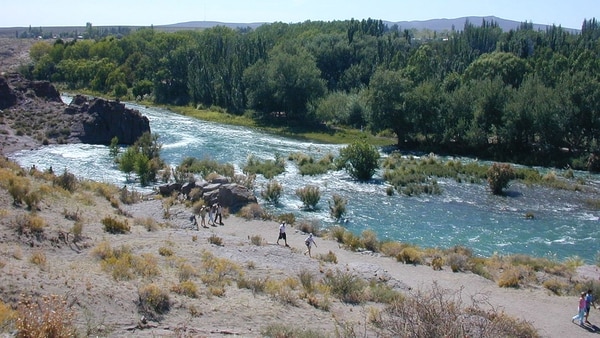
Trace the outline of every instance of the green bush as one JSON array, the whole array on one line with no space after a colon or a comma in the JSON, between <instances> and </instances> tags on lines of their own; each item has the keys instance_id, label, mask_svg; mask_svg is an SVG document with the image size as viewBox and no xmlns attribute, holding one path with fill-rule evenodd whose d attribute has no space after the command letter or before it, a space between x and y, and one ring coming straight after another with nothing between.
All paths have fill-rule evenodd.
<instances>
[{"instance_id":1,"label":"green bush","mask_svg":"<svg viewBox=\"0 0 600 338\"><path fill-rule=\"evenodd\" d=\"M378 150L373 146L367 143L365 137L358 140L340 150L340 155L336 160L336 166L340 169L344 169L354 178L361 181L370 180L379 166L378 161L380 157Z\"/></svg>"},{"instance_id":2,"label":"green bush","mask_svg":"<svg viewBox=\"0 0 600 338\"><path fill-rule=\"evenodd\" d=\"M128 220L122 221L120 221L110 216L107 216L101 220L101 222L104 226L104 230L109 233L114 234L124 234L129 232L130 231L130 227L127 221Z\"/></svg>"},{"instance_id":3,"label":"green bush","mask_svg":"<svg viewBox=\"0 0 600 338\"><path fill-rule=\"evenodd\" d=\"M341 271L338 270L334 273L330 272L324 277L323 283L330 288L332 294L339 298L343 302L351 304L359 304L365 301L364 289L367 285L363 279L349 272Z\"/></svg>"},{"instance_id":4,"label":"green bush","mask_svg":"<svg viewBox=\"0 0 600 338\"><path fill-rule=\"evenodd\" d=\"M274 180L270 180L266 185L264 190L261 192L261 196L267 201L271 203L276 204L278 203L283 191L283 187L282 186L278 181Z\"/></svg>"},{"instance_id":5,"label":"green bush","mask_svg":"<svg viewBox=\"0 0 600 338\"><path fill-rule=\"evenodd\" d=\"M332 194L333 206L330 200L328 203L331 217L335 219L336 220L340 220L346 213L346 206L348 201L341 196L337 194Z\"/></svg>"},{"instance_id":6,"label":"green bush","mask_svg":"<svg viewBox=\"0 0 600 338\"><path fill-rule=\"evenodd\" d=\"M262 174L266 179L271 179L280 174L285 172L285 163L283 159L277 154L275 160L269 160L261 161L257 159L254 155L249 156L246 164L243 168L243 172L248 175L249 174Z\"/></svg>"},{"instance_id":7,"label":"green bush","mask_svg":"<svg viewBox=\"0 0 600 338\"><path fill-rule=\"evenodd\" d=\"M320 200L321 196L319 187L309 185L302 188L298 188L296 191L296 195L299 197L302 202L305 209L313 210L316 209L316 206Z\"/></svg>"},{"instance_id":8,"label":"green bush","mask_svg":"<svg viewBox=\"0 0 600 338\"><path fill-rule=\"evenodd\" d=\"M507 187L509 183L509 181L515 177L515 172L511 165L507 164L495 163L488 169L487 176L487 180L490 188L493 194L498 195L502 194L503 189Z\"/></svg>"}]
</instances>

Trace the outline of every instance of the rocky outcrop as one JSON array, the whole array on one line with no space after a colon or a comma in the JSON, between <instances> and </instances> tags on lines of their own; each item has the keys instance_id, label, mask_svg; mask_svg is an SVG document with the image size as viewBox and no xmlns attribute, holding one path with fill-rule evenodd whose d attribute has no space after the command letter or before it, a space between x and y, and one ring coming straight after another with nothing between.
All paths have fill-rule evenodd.
<instances>
[{"instance_id":1,"label":"rocky outcrop","mask_svg":"<svg viewBox=\"0 0 600 338\"><path fill-rule=\"evenodd\" d=\"M158 187L159 192L164 196L172 196L175 192L182 195L186 199L196 201L196 196L200 196L206 205L211 205L218 203L224 207L229 208L230 212L235 213L243 207L251 203L257 203L257 200L252 191L244 186L235 183L231 183L224 177L220 177L210 182L203 181L189 182L183 184L173 183L162 185ZM195 188L198 191L194 194L192 194Z\"/></svg>"},{"instance_id":2,"label":"rocky outcrop","mask_svg":"<svg viewBox=\"0 0 600 338\"><path fill-rule=\"evenodd\" d=\"M27 148L54 143L79 143L102 144L108 145L115 136L119 139L120 144L128 145L133 144L144 132L150 132L149 120L137 111L126 108L124 104L99 98L89 99L84 96L76 96L68 107L62 100L60 94L50 82L44 81L29 81L17 72L0 76L0 116L3 120L2 132L0 136L0 142L2 153L10 152L12 148L18 149L20 141L27 140Z\"/></svg>"},{"instance_id":3,"label":"rocky outcrop","mask_svg":"<svg viewBox=\"0 0 600 338\"><path fill-rule=\"evenodd\" d=\"M80 139L82 143L99 144L110 144L113 137L117 137L120 144L133 144L144 132L150 132L149 120L138 111L127 108L123 103L96 98L89 100L85 96L77 95L65 110L65 113L70 115L77 114L83 115L81 127L72 129L72 136Z\"/></svg>"}]
</instances>

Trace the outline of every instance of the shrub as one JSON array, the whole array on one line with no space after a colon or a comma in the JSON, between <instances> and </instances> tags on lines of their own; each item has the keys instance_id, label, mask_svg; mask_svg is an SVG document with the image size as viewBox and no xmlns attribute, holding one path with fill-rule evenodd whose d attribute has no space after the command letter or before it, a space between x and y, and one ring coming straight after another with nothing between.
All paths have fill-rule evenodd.
<instances>
[{"instance_id":1,"label":"shrub","mask_svg":"<svg viewBox=\"0 0 600 338\"><path fill-rule=\"evenodd\" d=\"M277 216L277 220L279 223L284 222L286 222L286 224L290 224L291 225L295 224L296 220L295 215L292 213L285 213L283 214L279 214L281 215Z\"/></svg>"},{"instance_id":2,"label":"shrub","mask_svg":"<svg viewBox=\"0 0 600 338\"><path fill-rule=\"evenodd\" d=\"M40 192L38 191L31 191L25 195L24 199L23 199L27 206L29 210L36 210L40 207L38 207L39 203L40 202L42 197Z\"/></svg>"},{"instance_id":3,"label":"shrub","mask_svg":"<svg viewBox=\"0 0 600 338\"><path fill-rule=\"evenodd\" d=\"M168 292L154 283L153 283L142 286L138 291L139 298L138 303L139 310L150 318L156 320L160 318L160 315L165 314L170 310L170 300Z\"/></svg>"},{"instance_id":4,"label":"shrub","mask_svg":"<svg viewBox=\"0 0 600 338\"><path fill-rule=\"evenodd\" d=\"M178 294L186 296L192 298L197 298L198 294L198 289L197 285L193 282L189 280L185 280L187 281L183 281L178 284L175 285L170 289L174 292Z\"/></svg>"},{"instance_id":5,"label":"shrub","mask_svg":"<svg viewBox=\"0 0 600 338\"><path fill-rule=\"evenodd\" d=\"M560 296L563 292L563 291L567 286L568 285L564 283L555 278L553 278L545 281L543 284L544 287L549 290L555 294Z\"/></svg>"},{"instance_id":6,"label":"shrub","mask_svg":"<svg viewBox=\"0 0 600 338\"><path fill-rule=\"evenodd\" d=\"M320 223L316 220L310 220L301 223L298 225L298 229L304 233L313 233L316 237L320 232Z\"/></svg>"},{"instance_id":7,"label":"shrub","mask_svg":"<svg viewBox=\"0 0 600 338\"><path fill-rule=\"evenodd\" d=\"M218 235L213 234L208 238L208 242L210 243L218 246L222 246L223 245L223 241L222 238L217 236Z\"/></svg>"},{"instance_id":8,"label":"shrub","mask_svg":"<svg viewBox=\"0 0 600 338\"><path fill-rule=\"evenodd\" d=\"M248 175L249 174L262 174L266 179L271 179L280 174L285 172L285 163L283 158L277 153L274 160L269 160L261 161L257 159L254 155L249 156L246 164L243 168L243 172Z\"/></svg>"},{"instance_id":9,"label":"shrub","mask_svg":"<svg viewBox=\"0 0 600 338\"><path fill-rule=\"evenodd\" d=\"M413 265L421 264L422 260L422 255L420 251L416 248L414 247L407 247L401 250L401 251L396 258L399 262L402 262L406 264L415 264Z\"/></svg>"},{"instance_id":10,"label":"shrub","mask_svg":"<svg viewBox=\"0 0 600 338\"><path fill-rule=\"evenodd\" d=\"M301 270L298 276L300 281L303 288L307 293L311 293L314 292L316 286L313 274L310 271L306 270Z\"/></svg>"},{"instance_id":11,"label":"shrub","mask_svg":"<svg viewBox=\"0 0 600 338\"><path fill-rule=\"evenodd\" d=\"M317 255L317 259L322 260L320 261L328 262L336 264L338 263L337 257L334 252L333 253L330 249L329 252L326 254L319 254Z\"/></svg>"},{"instance_id":12,"label":"shrub","mask_svg":"<svg viewBox=\"0 0 600 338\"><path fill-rule=\"evenodd\" d=\"M168 257L173 255L173 250L167 247L159 247L158 251L159 255Z\"/></svg>"},{"instance_id":13,"label":"shrub","mask_svg":"<svg viewBox=\"0 0 600 338\"><path fill-rule=\"evenodd\" d=\"M431 264L433 270L442 270L442 269L444 262L443 258L438 256L437 256L433 258Z\"/></svg>"},{"instance_id":14,"label":"shrub","mask_svg":"<svg viewBox=\"0 0 600 338\"><path fill-rule=\"evenodd\" d=\"M0 300L0 332L5 332L11 327L12 327L17 316L17 315L16 311L13 311L10 306L7 305Z\"/></svg>"},{"instance_id":15,"label":"shrub","mask_svg":"<svg viewBox=\"0 0 600 338\"><path fill-rule=\"evenodd\" d=\"M329 229L329 233L331 237L337 241L339 243L343 243L344 235L347 230L344 228L340 226L334 226Z\"/></svg>"},{"instance_id":16,"label":"shrub","mask_svg":"<svg viewBox=\"0 0 600 338\"><path fill-rule=\"evenodd\" d=\"M241 277L236 280L238 288L242 288L251 290L253 294L260 293L264 292L266 287L266 282L268 281L268 277L264 279L258 278L249 279L242 277Z\"/></svg>"},{"instance_id":17,"label":"shrub","mask_svg":"<svg viewBox=\"0 0 600 338\"><path fill-rule=\"evenodd\" d=\"M511 165L507 164L495 163L489 167L487 174L487 180L491 190L493 194L498 195L502 194L503 189L507 187L509 183L509 181L515 177L515 172Z\"/></svg>"},{"instance_id":18,"label":"shrub","mask_svg":"<svg viewBox=\"0 0 600 338\"><path fill-rule=\"evenodd\" d=\"M323 280L323 283L330 288L331 292L343 302L351 304L359 304L365 301L363 291L366 286L366 282L362 279L348 272L343 272L338 270L334 273L328 273Z\"/></svg>"},{"instance_id":19,"label":"shrub","mask_svg":"<svg viewBox=\"0 0 600 338\"><path fill-rule=\"evenodd\" d=\"M101 222L104 226L104 230L109 233L114 234L124 234L130 231L130 227L127 221L128 220L121 221L117 220L117 219L110 216L107 216L101 220Z\"/></svg>"},{"instance_id":20,"label":"shrub","mask_svg":"<svg viewBox=\"0 0 600 338\"><path fill-rule=\"evenodd\" d=\"M15 325L17 333L17 337L74 337L76 333L75 327L73 323L75 313L69 309L64 298L54 295L45 295L38 299L28 296L23 296L18 304Z\"/></svg>"},{"instance_id":21,"label":"shrub","mask_svg":"<svg viewBox=\"0 0 600 338\"><path fill-rule=\"evenodd\" d=\"M133 269L137 275L147 278L158 276L160 272L158 265L157 257L152 254L148 253L144 253L139 256L133 256L131 260L131 264Z\"/></svg>"},{"instance_id":22,"label":"shrub","mask_svg":"<svg viewBox=\"0 0 600 338\"><path fill-rule=\"evenodd\" d=\"M239 212L239 216L247 220L262 219L268 219L269 215L265 212L259 204L255 203L251 203L241 208Z\"/></svg>"},{"instance_id":23,"label":"shrub","mask_svg":"<svg viewBox=\"0 0 600 338\"><path fill-rule=\"evenodd\" d=\"M25 197L29 192L30 187L30 183L28 179L20 177L13 177L9 179L8 190L9 193L13 199L13 205L20 205L24 201Z\"/></svg>"},{"instance_id":24,"label":"shrub","mask_svg":"<svg viewBox=\"0 0 600 338\"><path fill-rule=\"evenodd\" d=\"M77 242L81 241L82 237L83 229L83 221L79 220L76 220L71 230L72 233L74 237L73 242Z\"/></svg>"},{"instance_id":25,"label":"shrub","mask_svg":"<svg viewBox=\"0 0 600 338\"><path fill-rule=\"evenodd\" d=\"M278 181L274 180L270 180L266 185L264 190L261 192L261 196L268 202L275 204L279 203L279 200L282 194L283 190L282 186Z\"/></svg>"},{"instance_id":26,"label":"shrub","mask_svg":"<svg viewBox=\"0 0 600 338\"><path fill-rule=\"evenodd\" d=\"M450 267L453 272L463 272L468 270L468 258L466 255L458 253L450 253L446 258L446 264Z\"/></svg>"},{"instance_id":27,"label":"shrub","mask_svg":"<svg viewBox=\"0 0 600 338\"><path fill-rule=\"evenodd\" d=\"M45 220L39 216L31 215L18 215L15 220L17 231L20 234L27 234L25 235L31 234L39 238L42 234L46 225Z\"/></svg>"},{"instance_id":28,"label":"shrub","mask_svg":"<svg viewBox=\"0 0 600 338\"><path fill-rule=\"evenodd\" d=\"M75 191L77 187L78 181L75 175L71 173L70 174L66 168L63 173L55 178L53 184L59 186L65 190L70 192L74 192Z\"/></svg>"},{"instance_id":29,"label":"shrub","mask_svg":"<svg viewBox=\"0 0 600 338\"><path fill-rule=\"evenodd\" d=\"M190 280L198 275L197 271L191 264L187 263L181 263L178 268L178 277L180 282Z\"/></svg>"},{"instance_id":30,"label":"shrub","mask_svg":"<svg viewBox=\"0 0 600 338\"><path fill-rule=\"evenodd\" d=\"M305 330L297 328L292 328L287 325L279 324L272 324L261 330L261 334L265 337L276 338L292 337L303 338L311 338L324 337L324 335L319 331L310 330L310 329Z\"/></svg>"},{"instance_id":31,"label":"shrub","mask_svg":"<svg viewBox=\"0 0 600 338\"><path fill-rule=\"evenodd\" d=\"M42 268L46 266L47 260L46 256L43 251L37 250L33 252L30 258L30 262Z\"/></svg>"},{"instance_id":32,"label":"shrub","mask_svg":"<svg viewBox=\"0 0 600 338\"><path fill-rule=\"evenodd\" d=\"M378 240L377 241L377 236L375 232L371 230L364 230L361 235L361 246L368 251L377 252L379 251L380 244Z\"/></svg>"},{"instance_id":33,"label":"shrub","mask_svg":"<svg viewBox=\"0 0 600 338\"><path fill-rule=\"evenodd\" d=\"M302 188L298 188L296 191L296 195L299 197L302 202L305 209L314 210L316 206L320 200L321 196L320 192L319 187L309 185Z\"/></svg>"},{"instance_id":34,"label":"shrub","mask_svg":"<svg viewBox=\"0 0 600 338\"><path fill-rule=\"evenodd\" d=\"M337 194L333 194L332 198L333 202L333 206L329 200L328 202L331 217L335 219L336 220L340 220L346 213L346 206L348 201L341 196Z\"/></svg>"},{"instance_id":35,"label":"shrub","mask_svg":"<svg viewBox=\"0 0 600 338\"><path fill-rule=\"evenodd\" d=\"M510 267L506 269L505 269L501 274L498 281L498 285L501 287L507 287L518 288L520 283L521 277L521 275L519 269L515 267Z\"/></svg>"},{"instance_id":36,"label":"shrub","mask_svg":"<svg viewBox=\"0 0 600 338\"><path fill-rule=\"evenodd\" d=\"M262 246L264 242L264 239L259 235L252 235L250 239L252 244L258 246Z\"/></svg>"},{"instance_id":37,"label":"shrub","mask_svg":"<svg viewBox=\"0 0 600 338\"><path fill-rule=\"evenodd\" d=\"M378 161L380 157L378 150L373 146L367 143L366 138L362 138L339 150L341 155L336 160L336 166L340 169L344 169L354 178L361 181L365 181L371 179L378 167Z\"/></svg>"},{"instance_id":38,"label":"shrub","mask_svg":"<svg viewBox=\"0 0 600 338\"><path fill-rule=\"evenodd\" d=\"M219 296L224 294L224 286L229 284L233 280L238 278L241 274L241 270L239 266L233 262L223 258L216 257L207 251L203 251L201 259L204 272L200 276L201 280L208 286L214 289L209 291L213 294Z\"/></svg>"}]
</instances>

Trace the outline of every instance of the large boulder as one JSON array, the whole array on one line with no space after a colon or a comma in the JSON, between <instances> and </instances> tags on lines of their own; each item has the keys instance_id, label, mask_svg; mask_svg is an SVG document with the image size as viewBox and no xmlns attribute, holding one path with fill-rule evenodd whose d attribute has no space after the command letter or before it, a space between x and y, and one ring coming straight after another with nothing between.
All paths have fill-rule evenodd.
<instances>
[{"instance_id":1,"label":"large boulder","mask_svg":"<svg viewBox=\"0 0 600 338\"><path fill-rule=\"evenodd\" d=\"M4 109L12 106L16 104L17 100L17 96L14 91L10 88L7 79L4 77L0 77L0 109Z\"/></svg>"},{"instance_id":2,"label":"large boulder","mask_svg":"<svg viewBox=\"0 0 600 338\"><path fill-rule=\"evenodd\" d=\"M219 189L218 197L218 201L221 205L229 208L230 212L234 213L243 207L251 203L257 203L257 200L252 191L243 186L238 184L233 183L231 184L223 184Z\"/></svg>"},{"instance_id":3,"label":"large boulder","mask_svg":"<svg viewBox=\"0 0 600 338\"><path fill-rule=\"evenodd\" d=\"M148 118L142 115L139 111L127 108L122 103L114 101L110 101L98 98L90 100L83 96L77 95L73 100L67 109L65 109L65 113L70 114L81 114L85 116L80 127L72 129L72 133L84 143L97 144L110 144L113 138L117 137L120 144L124 144L128 145L132 144L143 134L150 131L150 127Z\"/></svg>"}]
</instances>

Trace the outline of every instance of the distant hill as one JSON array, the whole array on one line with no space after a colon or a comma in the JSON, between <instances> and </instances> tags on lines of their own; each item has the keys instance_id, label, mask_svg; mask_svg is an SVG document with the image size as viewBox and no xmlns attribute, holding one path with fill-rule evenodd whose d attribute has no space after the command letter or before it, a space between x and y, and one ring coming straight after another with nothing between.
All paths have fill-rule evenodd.
<instances>
[{"instance_id":1,"label":"distant hill","mask_svg":"<svg viewBox=\"0 0 600 338\"><path fill-rule=\"evenodd\" d=\"M396 22L388 21L383 21L389 28L396 24L401 30L408 29L415 29L420 30L427 29L440 32L445 30L449 31L453 29L459 31L463 30L464 26L467 21L476 26L480 26L485 19L487 22L495 21L503 31L508 31L512 29L516 29L520 26L522 22L503 19L493 16L470 16L451 19L434 19L422 21L400 21ZM227 23L211 21L191 21L189 22L178 23L169 25L155 26L155 28L163 28L167 30L190 29L195 29L208 28L216 26L225 26L231 28L255 28L267 23L266 22L258 23ZM534 30L543 30L552 25L539 24L533 23ZM572 33L579 33L579 29L563 27L566 30Z\"/></svg>"},{"instance_id":2,"label":"distant hill","mask_svg":"<svg viewBox=\"0 0 600 338\"><path fill-rule=\"evenodd\" d=\"M463 30L464 26L467 21L476 26L480 26L483 20L496 22L505 31L518 28L522 22L503 19L493 16L471 16L452 19L434 19L422 21L397 21L399 22L383 21L389 28L396 24L401 30L408 29L415 29L420 30L427 29L440 32L454 29L458 31ZM163 31L172 31L196 29L204 29L219 26L225 26L233 29L242 28L249 28L254 29L268 22L240 23L232 23L213 21L190 21L186 22L164 25L153 26L155 29ZM52 27L40 27L44 31L49 31L57 34L63 32L83 32L86 26L74 27L66 27L54 26ZM14 37L18 34L30 28L27 27L0 27L0 37ZM134 26L122 25L120 26L94 26L102 28L125 27L134 30L143 27L150 27L148 26ZM533 23L534 30L544 30L551 25L539 24ZM571 33L579 33L581 29L562 27L567 31Z\"/></svg>"}]
</instances>

